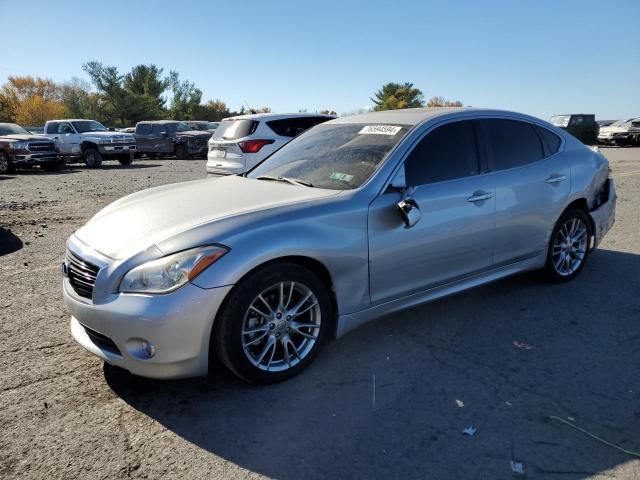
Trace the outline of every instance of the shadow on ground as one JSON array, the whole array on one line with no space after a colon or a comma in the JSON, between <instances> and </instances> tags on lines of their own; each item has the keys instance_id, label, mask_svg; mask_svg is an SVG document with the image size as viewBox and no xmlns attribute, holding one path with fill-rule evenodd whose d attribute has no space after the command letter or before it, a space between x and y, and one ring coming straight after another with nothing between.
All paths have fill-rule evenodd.
<instances>
[{"instance_id":1,"label":"shadow on ground","mask_svg":"<svg viewBox=\"0 0 640 480\"><path fill-rule=\"evenodd\" d=\"M283 479L316 478L511 478L510 460L522 461L527 476L537 478L585 478L633 459L550 417L558 416L627 449L640 451L640 376L638 372L638 346L640 338L640 256L614 251L597 251L577 280L566 284L545 284L532 274L518 276L375 321L330 344L307 371L286 383L261 387L245 384L218 367L207 380L155 381L142 379L105 365L105 380L124 401L195 445L256 473ZM478 431L472 436L462 435L462 430L472 425Z\"/></svg>"},{"instance_id":2,"label":"shadow on ground","mask_svg":"<svg viewBox=\"0 0 640 480\"><path fill-rule=\"evenodd\" d=\"M22 240L10 231L4 228L0 227L0 256L12 253L19 250L24 246Z\"/></svg>"}]
</instances>

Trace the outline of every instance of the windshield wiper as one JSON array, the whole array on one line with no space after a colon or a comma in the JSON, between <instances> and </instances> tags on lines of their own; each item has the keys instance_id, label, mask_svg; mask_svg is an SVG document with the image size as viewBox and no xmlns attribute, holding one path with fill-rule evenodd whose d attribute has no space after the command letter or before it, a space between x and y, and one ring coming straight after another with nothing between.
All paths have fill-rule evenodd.
<instances>
[{"instance_id":1,"label":"windshield wiper","mask_svg":"<svg viewBox=\"0 0 640 480\"><path fill-rule=\"evenodd\" d=\"M260 176L255 179L260 180L265 180L278 181L293 184L291 185L302 186L313 187L313 184L309 182L305 182L297 179L287 177L283 177L279 176L278 177L270 176Z\"/></svg>"}]
</instances>

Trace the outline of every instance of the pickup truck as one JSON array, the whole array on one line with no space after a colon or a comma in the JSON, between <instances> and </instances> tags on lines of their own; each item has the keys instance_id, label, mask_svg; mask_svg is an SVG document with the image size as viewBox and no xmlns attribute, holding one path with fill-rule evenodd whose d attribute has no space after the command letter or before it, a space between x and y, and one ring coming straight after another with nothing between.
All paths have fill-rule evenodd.
<instances>
[{"instance_id":1,"label":"pickup truck","mask_svg":"<svg viewBox=\"0 0 640 480\"><path fill-rule=\"evenodd\" d=\"M33 166L37 166L46 171L54 171L59 170L61 166L61 162L58 157L54 143L50 140L37 135L35 135L18 125L9 123L0 123L0 174L12 173L17 168L29 168Z\"/></svg>"},{"instance_id":2,"label":"pickup truck","mask_svg":"<svg viewBox=\"0 0 640 480\"><path fill-rule=\"evenodd\" d=\"M110 131L103 125L95 120L77 119L47 121L44 128L44 136L54 140L60 156L72 161L81 159L89 168L96 168L101 166L103 160L117 160L123 165L131 165L136 149L135 137L130 134Z\"/></svg>"},{"instance_id":3,"label":"pickup truck","mask_svg":"<svg viewBox=\"0 0 640 480\"><path fill-rule=\"evenodd\" d=\"M167 120L149 121L140 122L136 125L135 136L138 148L138 153L145 154L152 159L162 156L174 155L178 159L184 159L196 157L206 158L208 149L207 143L212 134L210 131L198 131L183 122Z\"/></svg>"}]
</instances>

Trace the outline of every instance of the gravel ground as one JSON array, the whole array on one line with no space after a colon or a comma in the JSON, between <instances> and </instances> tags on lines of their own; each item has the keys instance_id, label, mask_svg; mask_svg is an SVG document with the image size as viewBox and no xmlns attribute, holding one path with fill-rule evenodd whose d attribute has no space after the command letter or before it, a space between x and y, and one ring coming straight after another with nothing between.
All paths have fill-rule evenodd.
<instances>
[{"instance_id":1,"label":"gravel ground","mask_svg":"<svg viewBox=\"0 0 640 480\"><path fill-rule=\"evenodd\" d=\"M602 149L611 161L619 192L617 223L578 279L566 285L547 285L530 273L371 322L342 339L332 342L306 372L287 383L266 387L247 386L218 367L207 380L149 381L107 366L72 341L62 300L59 270L66 238L102 207L121 196L151 186L204 177L204 161L141 161L128 168L111 163L96 171L77 167L59 173L21 172L0 180L0 478L252 478L264 476L286 479L313 478L512 478L510 460L522 462L527 478L557 478L640 479L640 461L550 417L559 416L605 440L630 450L640 451L640 343L640 149ZM461 434L468 425L478 429L473 437Z\"/></svg>"}]
</instances>

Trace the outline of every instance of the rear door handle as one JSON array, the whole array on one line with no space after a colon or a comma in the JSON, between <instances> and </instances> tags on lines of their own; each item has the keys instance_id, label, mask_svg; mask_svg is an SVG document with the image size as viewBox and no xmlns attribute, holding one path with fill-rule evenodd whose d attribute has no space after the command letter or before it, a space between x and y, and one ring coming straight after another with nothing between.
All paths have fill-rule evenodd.
<instances>
[{"instance_id":1,"label":"rear door handle","mask_svg":"<svg viewBox=\"0 0 640 480\"><path fill-rule=\"evenodd\" d=\"M484 201L493 198L493 194L488 192L477 192L467 199L467 201L472 203Z\"/></svg>"},{"instance_id":2,"label":"rear door handle","mask_svg":"<svg viewBox=\"0 0 640 480\"><path fill-rule=\"evenodd\" d=\"M562 175L558 175L556 176L552 176L548 178L548 179L544 181L549 184L555 184L563 182L565 179L566 181L566 176Z\"/></svg>"}]
</instances>

